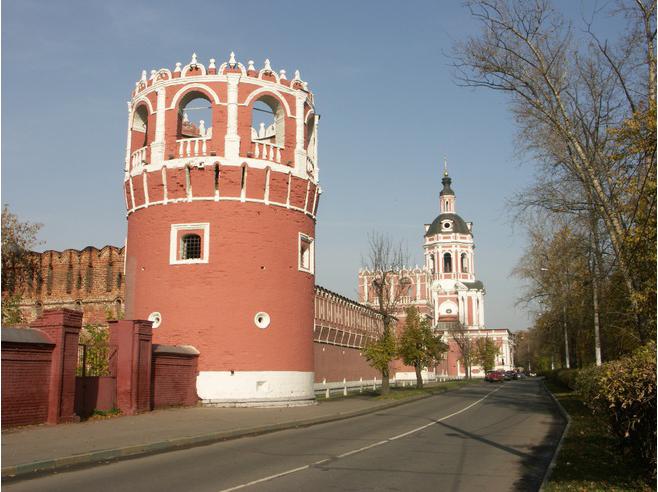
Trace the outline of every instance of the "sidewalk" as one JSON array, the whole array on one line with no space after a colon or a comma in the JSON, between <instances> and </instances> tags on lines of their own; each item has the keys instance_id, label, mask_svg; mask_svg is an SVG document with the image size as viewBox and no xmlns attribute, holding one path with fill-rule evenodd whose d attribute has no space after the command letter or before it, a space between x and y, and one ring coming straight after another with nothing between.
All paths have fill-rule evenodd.
<instances>
[{"instance_id":1,"label":"sidewalk","mask_svg":"<svg viewBox=\"0 0 658 492\"><path fill-rule=\"evenodd\" d=\"M26 476L39 472L52 471L76 465L86 465L109 460L150 454L213 443L218 441L337 420L378 411L425 398L431 395L420 395L397 400L380 400L367 396L354 396L347 398L324 401L312 406L281 408L222 408L194 407L160 410L138 415L52 426L33 426L15 430L10 429L2 432L2 478Z\"/></svg>"}]
</instances>

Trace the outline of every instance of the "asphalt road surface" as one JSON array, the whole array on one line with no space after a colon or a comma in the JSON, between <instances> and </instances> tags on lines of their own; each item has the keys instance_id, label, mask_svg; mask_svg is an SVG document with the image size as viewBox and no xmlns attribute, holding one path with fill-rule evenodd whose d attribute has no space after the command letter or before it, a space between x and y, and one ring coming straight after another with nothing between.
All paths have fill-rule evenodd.
<instances>
[{"instance_id":1,"label":"asphalt road surface","mask_svg":"<svg viewBox=\"0 0 658 492\"><path fill-rule=\"evenodd\" d=\"M335 422L224 442L196 448L100 465L2 485L7 492L30 491L210 491L360 491L533 491L538 490L565 424L540 381L524 380L491 384L481 383L412 403L368 415Z\"/></svg>"}]
</instances>

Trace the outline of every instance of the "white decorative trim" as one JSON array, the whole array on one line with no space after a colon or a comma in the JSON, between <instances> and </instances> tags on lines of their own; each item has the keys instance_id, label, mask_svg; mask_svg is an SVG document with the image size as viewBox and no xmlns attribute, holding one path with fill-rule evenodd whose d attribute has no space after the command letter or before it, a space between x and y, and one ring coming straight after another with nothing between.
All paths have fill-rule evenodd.
<instances>
[{"instance_id":1,"label":"white decorative trim","mask_svg":"<svg viewBox=\"0 0 658 492\"><path fill-rule=\"evenodd\" d=\"M197 393L205 404L224 406L270 404L296 404L305 401L309 404L314 403L314 372L290 371L200 371L197 380Z\"/></svg>"},{"instance_id":2,"label":"white decorative trim","mask_svg":"<svg viewBox=\"0 0 658 492\"><path fill-rule=\"evenodd\" d=\"M210 225L209 223L190 223L186 224L172 224L170 234L170 264L195 264L208 263L209 259L209 245L210 235L209 231ZM178 231L182 230L203 230L203 245L202 258L186 260L179 259L179 250ZM186 198L184 201L188 201Z\"/></svg>"},{"instance_id":3,"label":"white decorative trim","mask_svg":"<svg viewBox=\"0 0 658 492\"><path fill-rule=\"evenodd\" d=\"M203 89L207 91L212 97L215 104L220 104L220 98L213 89L208 86L204 84L198 83L188 83L179 89L174 96L171 105L166 109L176 109L179 99L192 89Z\"/></svg>"},{"instance_id":4,"label":"white decorative trim","mask_svg":"<svg viewBox=\"0 0 658 492\"><path fill-rule=\"evenodd\" d=\"M314 274L314 265L315 261L314 254L314 239L306 234L300 232L298 236L298 270L307 273ZM302 241L308 244L309 265L308 269L303 266L303 260L301 252Z\"/></svg>"},{"instance_id":5,"label":"white decorative trim","mask_svg":"<svg viewBox=\"0 0 658 492\"><path fill-rule=\"evenodd\" d=\"M254 318L254 322L257 327L261 329L265 329L270 326L271 320L271 319L268 313L264 312L259 312L255 314Z\"/></svg>"},{"instance_id":6,"label":"white decorative trim","mask_svg":"<svg viewBox=\"0 0 658 492\"><path fill-rule=\"evenodd\" d=\"M153 114L154 112L153 107L151 101L145 96L147 95L143 95L133 100L133 110L137 108L137 106L143 102L144 103L145 103L148 108L149 112L149 114Z\"/></svg>"},{"instance_id":7,"label":"white decorative trim","mask_svg":"<svg viewBox=\"0 0 658 492\"><path fill-rule=\"evenodd\" d=\"M291 112L291 110L285 98L276 90L272 88L262 87L250 93L243 103L239 103L239 105L244 106L248 106L258 96L263 93L269 93L277 98L286 110L286 115L289 117L294 117Z\"/></svg>"},{"instance_id":8,"label":"white decorative trim","mask_svg":"<svg viewBox=\"0 0 658 492\"><path fill-rule=\"evenodd\" d=\"M157 328L161 325L162 321L162 316L160 312L154 312L150 313L147 319L152 322L152 328Z\"/></svg>"}]
</instances>

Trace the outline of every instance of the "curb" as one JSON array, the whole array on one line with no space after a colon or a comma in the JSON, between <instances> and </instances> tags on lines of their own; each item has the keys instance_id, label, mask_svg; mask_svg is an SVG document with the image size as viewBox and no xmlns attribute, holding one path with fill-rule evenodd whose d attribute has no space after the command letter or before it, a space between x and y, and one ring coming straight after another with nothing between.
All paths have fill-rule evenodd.
<instances>
[{"instance_id":1,"label":"curb","mask_svg":"<svg viewBox=\"0 0 658 492\"><path fill-rule=\"evenodd\" d=\"M542 385L544 389L549 395L566 421L566 423L561 436L550 463L544 475L539 491L541 492L545 487L549 479L556 464L556 460L562 447L563 443L571 424L571 418L570 416L550 390L546 387L545 381L542 381Z\"/></svg>"},{"instance_id":2,"label":"curb","mask_svg":"<svg viewBox=\"0 0 658 492\"><path fill-rule=\"evenodd\" d=\"M27 478L31 476L57 471L72 467L81 468L108 461L139 458L145 456L213 444L218 442L265 434L289 429L305 427L347 419L388 409L432 397L447 391L449 391L445 389L434 391L425 395L419 395L384 403L370 408L313 418L270 425L259 426L188 437L178 438L146 444L135 445L86 453L64 457L3 467L1 471L2 481Z\"/></svg>"}]
</instances>

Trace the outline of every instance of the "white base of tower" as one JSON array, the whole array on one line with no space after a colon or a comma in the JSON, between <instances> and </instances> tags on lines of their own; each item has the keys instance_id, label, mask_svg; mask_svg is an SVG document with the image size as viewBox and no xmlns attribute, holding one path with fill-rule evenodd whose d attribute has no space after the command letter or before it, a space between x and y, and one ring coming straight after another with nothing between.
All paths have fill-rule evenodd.
<instances>
[{"instance_id":1,"label":"white base of tower","mask_svg":"<svg viewBox=\"0 0 658 492\"><path fill-rule=\"evenodd\" d=\"M197 392L204 405L219 406L292 406L310 405L315 404L314 383L314 372L286 371L235 371L232 375L231 371L201 371L197 378Z\"/></svg>"}]
</instances>

